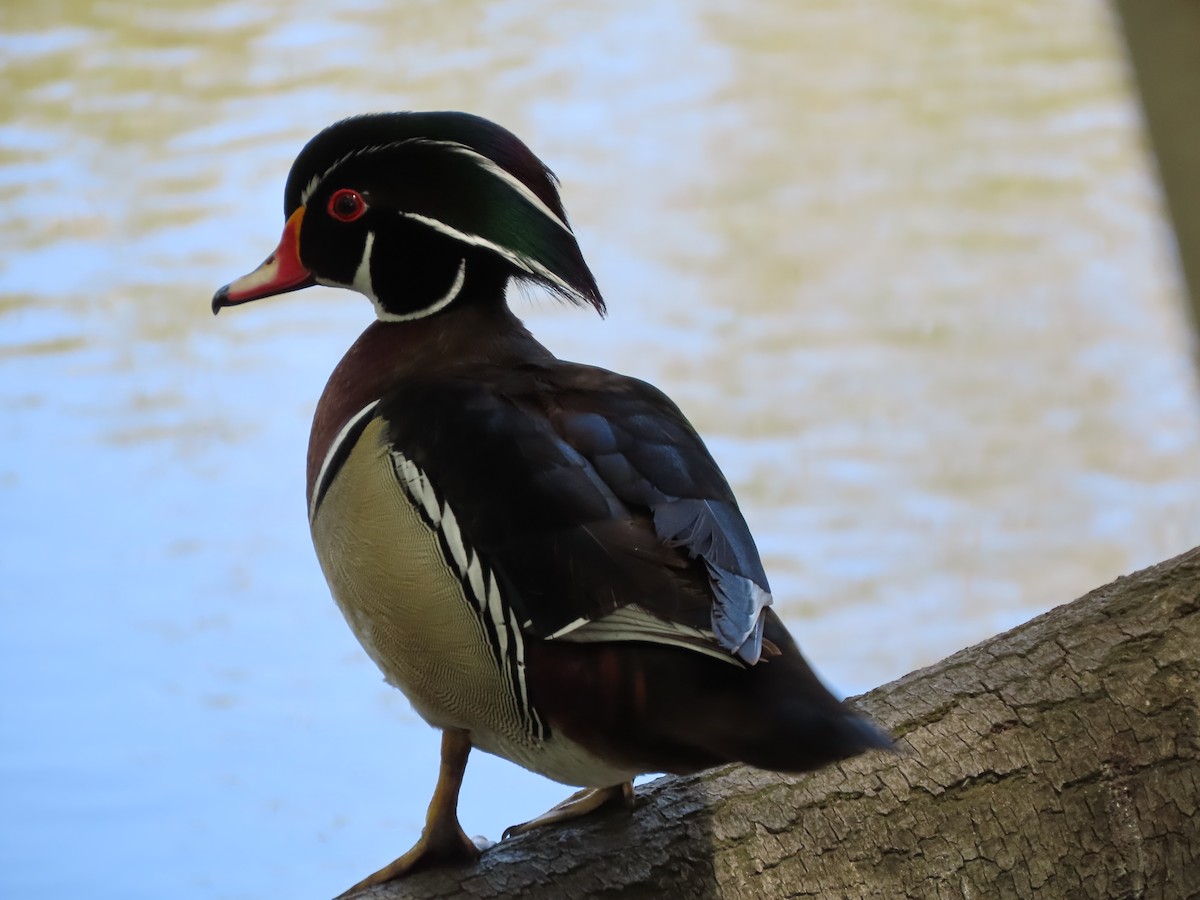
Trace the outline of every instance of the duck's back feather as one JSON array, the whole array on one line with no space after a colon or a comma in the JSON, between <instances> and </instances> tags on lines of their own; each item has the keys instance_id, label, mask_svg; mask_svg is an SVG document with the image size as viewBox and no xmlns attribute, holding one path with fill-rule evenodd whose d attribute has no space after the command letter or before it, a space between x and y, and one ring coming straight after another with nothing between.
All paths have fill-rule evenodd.
<instances>
[{"instance_id":1,"label":"duck's back feather","mask_svg":"<svg viewBox=\"0 0 1200 900\"><path fill-rule=\"evenodd\" d=\"M766 579L755 545L727 482L690 424L668 397L646 383L595 368L554 361L511 367L476 366L402 381L381 401L378 413L388 424L388 441L421 468L455 511L461 528L493 568L525 631L538 638L565 637L584 624L631 604L667 622L713 633L711 649L739 654L751 664L759 658L763 607L770 602Z\"/></svg>"}]
</instances>

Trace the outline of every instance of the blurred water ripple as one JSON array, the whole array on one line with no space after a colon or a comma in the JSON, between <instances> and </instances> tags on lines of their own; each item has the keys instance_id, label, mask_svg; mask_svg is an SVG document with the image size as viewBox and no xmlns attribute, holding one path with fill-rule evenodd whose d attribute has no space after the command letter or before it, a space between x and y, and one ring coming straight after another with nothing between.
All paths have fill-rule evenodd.
<instances>
[{"instance_id":1,"label":"blurred water ripple","mask_svg":"<svg viewBox=\"0 0 1200 900\"><path fill-rule=\"evenodd\" d=\"M302 142L337 117L372 109L462 108L496 119L519 133L562 177L565 202L613 312L604 323L539 297L513 299L536 333L562 356L606 365L660 384L688 411L735 484L759 541L783 613L832 685L846 693L866 690L1122 574L1200 543L1200 410L1169 239L1114 28L1100 0L966 10L948 0L726 6L653 0L565 7L542 0L405 4L182 0L150 9L75 1L1 9L0 218L0 559L5 627L0 633L0 785L8 815L0 830L0 896L29 898L330 896L408 847L418 831L436 770L437 739L364 658L328 597L305 531L303 463L309 416L328 371L371 314L365 301L321 288L211 319L211 291L261 260L279 234L283 179ZM492 836L559 800L565 790L495 759L473 760L460 810L466 829Z\"/></svg>"}]
</instances>

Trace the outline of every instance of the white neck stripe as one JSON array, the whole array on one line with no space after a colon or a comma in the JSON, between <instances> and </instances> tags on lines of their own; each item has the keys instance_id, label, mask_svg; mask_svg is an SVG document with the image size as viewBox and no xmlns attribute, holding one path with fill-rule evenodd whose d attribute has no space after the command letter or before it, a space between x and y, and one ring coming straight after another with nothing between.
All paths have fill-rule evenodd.
<instances>
[{"instance_id":1,"label":"white neck stripe","mask_svg":"<svg viewBox=\"0 0 1200 900\"><path fill-rule=\"evenodd\" d=\"M448 306L460 293L465 281L465 257L460 262L455 278L446 294L429 306L412 312L399 314L386 311L378 301L373 300L376 306L377 318L384 322L396 322L411 321L429 316Z\"/></svg>"}]
</instances>

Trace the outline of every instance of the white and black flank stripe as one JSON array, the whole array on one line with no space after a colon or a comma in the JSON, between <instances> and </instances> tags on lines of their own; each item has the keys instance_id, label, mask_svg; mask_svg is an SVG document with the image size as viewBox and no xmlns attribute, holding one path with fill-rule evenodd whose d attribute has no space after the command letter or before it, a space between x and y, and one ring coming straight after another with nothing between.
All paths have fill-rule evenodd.
<instances>
[{"instance_id":1,"label":"white and black flank stripe","mask_svg":"<svg viewBox=\"0 0 1200 900\"><path fill-rule=\"evenodd\" d=\"M529 699L526 681L523 636L512 607L505 602L494 574L467 543L450 505L441 499L426 474L400 451L392 449L390 453L397 478L430 528L437 532L444 557L450 562L462 585L464 596L472 605L497 665L505 675L514 707L527 732L539 740L547 739L549 731Z\"/></svg>"}]
</instances>

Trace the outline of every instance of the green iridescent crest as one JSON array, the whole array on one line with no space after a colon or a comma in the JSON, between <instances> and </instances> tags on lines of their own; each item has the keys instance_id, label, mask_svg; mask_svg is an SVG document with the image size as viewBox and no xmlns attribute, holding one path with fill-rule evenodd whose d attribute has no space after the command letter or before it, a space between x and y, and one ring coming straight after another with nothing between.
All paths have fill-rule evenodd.
<instances>
[{"instance_id":1,"label":"green iridescent crest","mask_svg":"<svg viewBox=\"0 0 1200 900\"><path fill-rule=\"evenodd\" d=\"M470 246L486 248L512 264L515 276L538 282L570 302L591 305L603 314L604 302L567 221L551 171L512 133L482 118L457 112L374 114L343 120L320 133L304 148L292 168L285 193L285 214L289 215L335 177L338 183L352 182L361 189L373 207L390 210Z\"/></svg>"}]
</instances>

